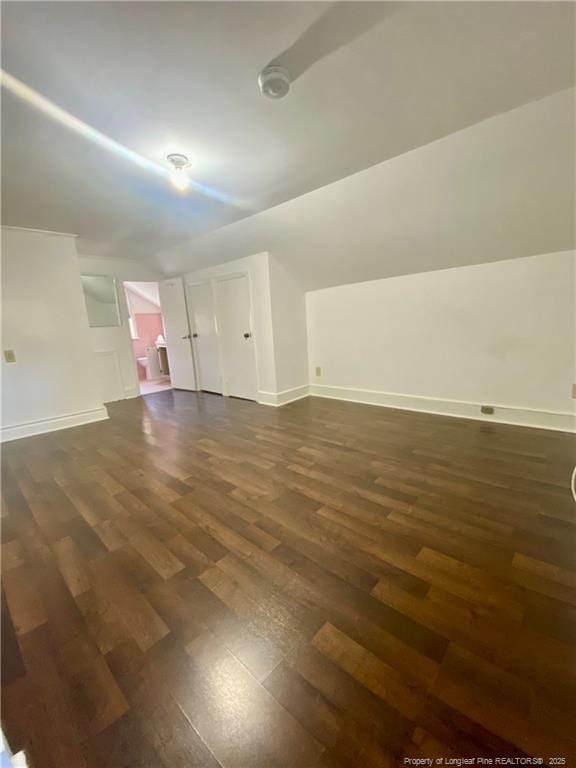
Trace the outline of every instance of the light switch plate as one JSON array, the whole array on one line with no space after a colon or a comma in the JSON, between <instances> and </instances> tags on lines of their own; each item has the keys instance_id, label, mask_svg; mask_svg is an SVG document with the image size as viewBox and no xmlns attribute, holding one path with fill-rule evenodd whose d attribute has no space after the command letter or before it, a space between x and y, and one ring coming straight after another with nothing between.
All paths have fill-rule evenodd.
<instances>
[{"instance_id":1,"label":"light switch plate","mask_svg":"<svg viewBox=\"0 0 576 768\"><path fill-rule=\"evenodd\" d=\"M14 363L16 362L16 358L15 351L10 349L6 349L8 350L4 350L4 358L6 363Z\"/></svg>"}]
</instances>

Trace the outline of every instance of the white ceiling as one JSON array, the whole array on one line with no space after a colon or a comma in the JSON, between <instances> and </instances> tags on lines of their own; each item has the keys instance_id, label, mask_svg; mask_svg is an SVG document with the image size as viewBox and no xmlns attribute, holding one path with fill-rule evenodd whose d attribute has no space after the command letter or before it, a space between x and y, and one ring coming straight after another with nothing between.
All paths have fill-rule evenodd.
<instances>
[{"instance_id":1,"label":"white ceiling","mask_svg":"<svg viewBox=\"0 0 576 768\"><path fill-rule=\"evenodd\" d=\"M3 2L3 68L77 118L147 158L162 164L166 151L181 150L195 158L194 180L234 199L227 204L195 191L181 197L162 179L72 131L8 92L3 94L3 224L76 233L81 253L149 260L162 251L306 193L487 118L568 87L573 81L574 5L562 2L441 2L329 4L309 2ZM257 71L284 52L283 60L299 75L286 99L276 102L261 98L256 85Z\"/></svg>"},{"instance_id":2,"label":"white ceiling","mask_svg":"<svg viewBox=\"0 0 576 768\"><path fill-rule=\"evenodd\" d=\"M160 254L158 265L172 275L267 250L283 263L306 290L392 276L575 249L574 155L576 90L568 89L482 122L254 216L232 224Z\"/></svg>"},{"instance_id":3,"label":"white ceiling","mask_svg":"<svg viewBox=\"0 0 576 768\"><path fill-rule=\"evenodd\" d=\"M160 308L159 286L157 282L144 281L123 281L124 289L130 291L146 301Z\"/></svg>"}]
</instances>

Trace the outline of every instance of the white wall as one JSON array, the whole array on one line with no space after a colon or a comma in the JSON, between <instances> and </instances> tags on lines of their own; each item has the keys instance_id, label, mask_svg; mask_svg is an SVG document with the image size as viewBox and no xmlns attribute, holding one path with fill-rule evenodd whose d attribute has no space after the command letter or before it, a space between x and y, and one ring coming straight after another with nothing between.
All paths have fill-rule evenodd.
<instances>
[{"instance_id":1,"label":"white wall","mask_svg":"<svg viewBox=\"0 0 576 768\"><path fill-rule=\"evenodd\" d=\"M80 256L79 261L81 273L89 275L106 275L115 277L117 281L117 291L120 305L121 325L116 327L90 328L91 346L95 354L97 374L104 402L139 396L138 377L128 323L128 312L122 281L155 281L159 279L159 274L147 266L136 261Z\"/></svg>"},{"instance_id":2,"label":"white wall","mask_svg":"<svg viewBox=\"0 0 576 768\"><path fill-rule=\"evenodd\" d=\"M307 390L308 380L308 362L305 294L300 286L274 256L270 255L269 261L270 291L277 388L283 402L306 393L302 389Z\"/></svg>"},{"instance_id":3,"label":"white wall","mask_svg":"<svg viewBox=\"0 0 576 768\"><path fill-rule=\"evenodd\" d=\"M2 230L3 348L15 350L17 362L9 364L2 359L3 396L2 409L2 439L6 440L107 418L96 378L86 311L80 279L80 273L74 237L7 228Z\"/></svg>"},{"instance_id":4,"label":"white wall","mask_svg":"<svg viewBox=\"0 0 576 768\"><path fill-rule=\"evenodd\" d=\"M280 405L306 395L308 390L306 318L304 292L282 266L269 253L260 253L211 267L186 273L184 277L186 284L208 280L213 281L226 275L244 273L250 276L251 306L254 324L253 331L255 343L259 402L270 405Z\"/></svg>"},{"instance_id":5,"label":"white wall","mask_svg":"<svg viewBox=\"0 0 576 768\"><path fill-rule=\"evenodd\" d=\"M264 251L271 253L294 276L306 291L382 278L574 249L574 212L575 89L568 89L493 117L269 209L206 234L157 255L158 264L170 275L190 269L191 261L199 268Z\"/></svg>"},{"instance_id":6,"label":"white wall","mask_svg":"<svg viewBox=\"0 0 576 768\"><path fill-rule=\"evenodd\" d=\"M128 295L131 310L135 314L148 314L152 313L155 314L160 312L160 304L155 304L131 290L127 288L126 292Z\"/></svg>"},{"instance_id":7,"label":"white wall","mask_svg":"<svg viewBox=\"0 0 576 768\"><path fill-rule=\"evenodd\" d=\"M565 252L360 283L310 292L307 298L311 392L322 395L481 418L479 404L496 405L495 415L491 419L570 429L574 425L572 391L575 343L574 252ZM321 366L321 378L315 377L314 367Z\"/></svg>"}]
</instances>

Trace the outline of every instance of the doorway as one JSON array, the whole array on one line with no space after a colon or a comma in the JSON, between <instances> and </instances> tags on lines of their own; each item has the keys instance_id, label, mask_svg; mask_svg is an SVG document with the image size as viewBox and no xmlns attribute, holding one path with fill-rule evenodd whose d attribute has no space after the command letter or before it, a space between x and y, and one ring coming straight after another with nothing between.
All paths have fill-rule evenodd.
<instances>
[{"instance_id":1,"label":"doorway","mask_svg":"<svg viewBox=\"0 0 576 768\"><path fill-rule=\"evenodd\" d=\"M164 320L161 307L158 282L129 281L124 283L124 288L128 310L129 325L132 347L137 369L139 391L142 396L171 389L172 385L166 343Z\"/></svg>"}]
</instances>

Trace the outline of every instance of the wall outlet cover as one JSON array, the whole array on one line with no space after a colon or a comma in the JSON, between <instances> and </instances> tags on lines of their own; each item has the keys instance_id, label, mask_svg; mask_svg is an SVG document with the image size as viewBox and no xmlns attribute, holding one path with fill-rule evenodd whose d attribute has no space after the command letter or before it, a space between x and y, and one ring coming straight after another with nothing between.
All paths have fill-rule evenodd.
<instances>
[{"instance_id":1,"label":"wall outlet cover","mask_svg":"<svg viewBox=\"0 0 576 768\"><path fill-rule=\"evenodd\" d=\"M315 370L315 375L316 377L320 377L321 375L321 367L316 367Z\"/></svg>"}]
</instances>

